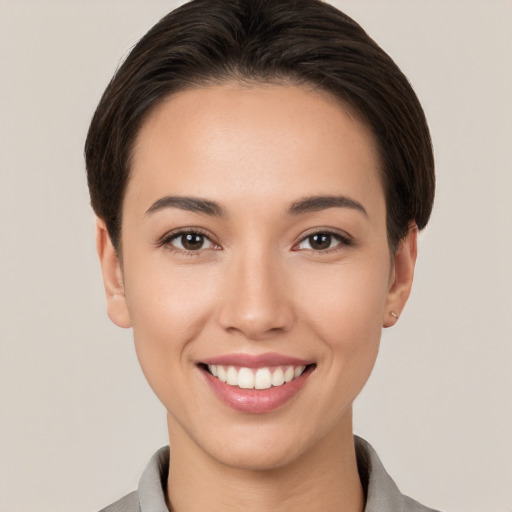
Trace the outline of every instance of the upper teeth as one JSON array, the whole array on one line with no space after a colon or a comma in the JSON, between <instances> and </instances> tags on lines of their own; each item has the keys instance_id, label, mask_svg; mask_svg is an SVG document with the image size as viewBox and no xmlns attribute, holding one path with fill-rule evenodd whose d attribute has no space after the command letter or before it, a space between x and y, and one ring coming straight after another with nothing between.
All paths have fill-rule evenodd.
<instances>
[{"instance_id":1,"label":"upper teeth","mask_svg":"<svg viewBox=\"0 0 512 512\"><path fill-rule=\"evenodd\" d=\"M291 381L295 378L299 377L305 370L305 366L291 366L265 367L257 369L253 369L244 367L237 368L233 366L211 365L207 365L211 374L223 382L232 386L236 386L246 389L267 389L273 386L280 386Z\"/></svg>"}]
</instances>

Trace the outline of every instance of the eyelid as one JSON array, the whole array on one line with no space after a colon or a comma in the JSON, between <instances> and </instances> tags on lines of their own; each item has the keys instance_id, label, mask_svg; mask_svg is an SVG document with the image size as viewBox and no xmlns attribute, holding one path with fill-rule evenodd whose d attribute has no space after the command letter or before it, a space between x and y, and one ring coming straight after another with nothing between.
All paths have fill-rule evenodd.
<instances>
[{"instance_id":1,"label":"eyelid","mask_svg":"<svg viewBox=\"0 0 512 512\"><path fill-rule=\"evenodd\" d=\"M173 229L166 233L156 241L155 245L159 247L165 246L176 252L194 255L197 255L205 251L212 250L220 250L222 248L211 234L202 228L192 226ZM313 228L300 235L302 236L292 245L292 251L298 251L305 250L317 253L327 253L334 252L343 248L354 245L353 238L345 232L331 228ZM186 233L195 233L204 236L213 246L192 251L173 246L170 242ZM334 247L321 250L309 249L301 249L297 247L310 237L316 234L328 234L336 239L340 242Z\"/></svg>"},{"instance_id":2,"label":"eyelid","mask_svg":"<svg viewBox=\"0 0 512 512\"><path fill-rule=\"evenodd\" d=\"M314 228L302 234L298 241L294 243L292 250L299 251L303 250L320 254L323 253L329 253L341 250L346 247L352 246L354 242L352 237L350 235L343 231L336 230L332 228ZM332 236L340 242L334 247L321 250L309 249L301 249L297 247L315 234L324 234Z\"/></svg>"},{"instance_id":3,"label":"eyelid","mask_svg":"<svg viewBox=\"0 0 512 512\"><path fill-rule=\"evenodd\" d=\"M176 252L187 254L197 255L202 252L209 250L217 250L221 249L220 245L217 243L212 235L204 229L196 227L184 227L180 228L177 228L167 232L155 242L156 247L166 247ZM214 246L212 247L203 248L193 251L180 248L172 245L171 242L181 236L190 233L199 234L209 241Z\"/></svg>"}]
</instances>

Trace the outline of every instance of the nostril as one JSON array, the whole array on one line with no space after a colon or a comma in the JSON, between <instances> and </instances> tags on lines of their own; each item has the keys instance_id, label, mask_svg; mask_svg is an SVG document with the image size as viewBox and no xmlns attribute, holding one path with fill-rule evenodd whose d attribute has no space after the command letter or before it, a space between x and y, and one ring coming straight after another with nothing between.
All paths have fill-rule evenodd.
<instances>
[{"instance_id":1,"label":"nostril","mask_svg":"<svg viewBox=\"0 0 512 512\"><path fill-rule=\"evenodd\" d=\"M257 308L253 305L252 310L244 309L242 304L235 304L227 307L221 312L220 322L225 330L234 334L241 333L247 338L252 340L265 339L276 336L289 331L293 323L293 312L287 308L269 304L268 306Z\"/></svg>"},{"instance_id":2,"label":"nostril","mask_svg":"<svg viewBox=\"0 0 512 512\"><path fill-rule=\"evenodd\" d=\"M287 293L287 289L283 282L282 272L273 265L264 254L260 254L258 259L254 254L250 257L244 253L245 259L234 266L224 293L219 299L218 306L218 320L222 327L233 334L241 333L247 338L256 340L276 335L283 331L288 331L294 321L293 303Z\"/></svg>"}]
</instances>

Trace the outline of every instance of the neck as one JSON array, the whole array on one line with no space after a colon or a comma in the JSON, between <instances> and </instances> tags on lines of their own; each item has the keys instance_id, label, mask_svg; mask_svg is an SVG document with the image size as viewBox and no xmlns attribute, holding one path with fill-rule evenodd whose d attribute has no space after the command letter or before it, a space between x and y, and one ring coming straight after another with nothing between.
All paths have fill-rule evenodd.
<instances>
[{"instance_id":1,"label":"neck","mask_svg":"<svg viewBox=\"0 0 512 512\"><path fill-rule=\"evenodd\" d=\"M343 510L347 512L362 512L364 508L364 494L358 474L350 416L349 428L343 425L329 434L312 448L284 466L272 469L256 470L228 466L212 458L197 446L173 420L169 418L171 460L167 485L168 507L172 512L239 511L249 512L267 510L278 512L295 512L305 510L309 512L325 512Z\"/></svg>"}]
</instances>

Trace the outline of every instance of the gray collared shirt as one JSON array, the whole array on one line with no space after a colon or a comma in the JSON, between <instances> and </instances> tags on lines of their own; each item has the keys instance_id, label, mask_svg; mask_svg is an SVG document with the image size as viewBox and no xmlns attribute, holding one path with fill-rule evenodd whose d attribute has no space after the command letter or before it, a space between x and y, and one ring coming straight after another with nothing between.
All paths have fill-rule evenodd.
<instances>
[{"instance_id":1,"label":"gray collared shirt","mask_svg":"<svg viewBox=\"0 0 512 512\"><path fill-rule=\"evenodd\" d=\"M375 450L364 440L356 436L355 440L358 468L361 480L366 493L366 501L365 512L436 512L435 510L425 507L414 500L402 494L383 466ZM131 493L109 506L99 512L169 512L165 498L165 488L167 479L169 459L169 447L165 447L157 451L150 460L140 479L138 490Z\"/></svg>"}]
</instances>

